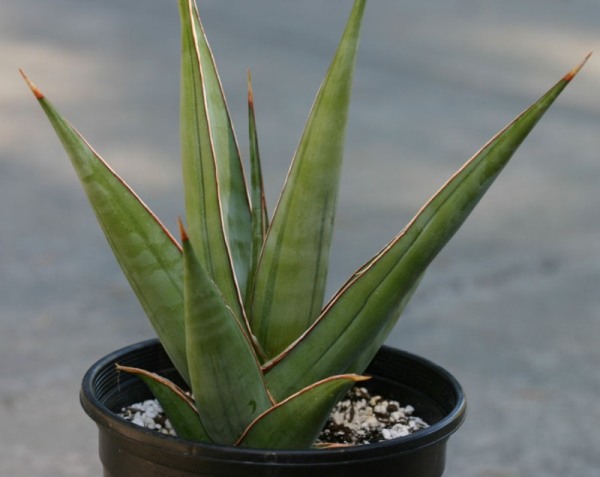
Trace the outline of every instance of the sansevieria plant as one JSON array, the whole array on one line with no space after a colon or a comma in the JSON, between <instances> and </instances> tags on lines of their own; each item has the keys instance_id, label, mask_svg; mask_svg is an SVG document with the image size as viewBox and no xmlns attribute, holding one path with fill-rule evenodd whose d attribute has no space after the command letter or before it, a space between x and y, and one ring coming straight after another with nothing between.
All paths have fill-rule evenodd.
<instances>
[{"instance_id":1,"label":"sansevieria plant","mask_svg":"<svg viewBox=\"0 0 600 477\"><path fill-rule=\"evenodd\" d=\"M99 156L29 80L24 76L66 149L114 253L174 365L189 388L189 394L164 378L140 369L120 368L138 375L156 394L179 437L211 443L259 448L306 448L312 446L337 399L355 382L368 378L360 376L388 335L431 261L459 228L523 140L581 67L575 68L468 160L419 211L412 221L375 256L355 272L327 304L323 302L353 72L365 0L356 0L340 43L313 106L272 219L268 218L264 196L250 80L249 87L250 180L246 179L220 80L194 0L178 0L182 27L181 134L186 226L180 219L180 241L176 240L126 183Z\"/></svg>"}]
</instances>

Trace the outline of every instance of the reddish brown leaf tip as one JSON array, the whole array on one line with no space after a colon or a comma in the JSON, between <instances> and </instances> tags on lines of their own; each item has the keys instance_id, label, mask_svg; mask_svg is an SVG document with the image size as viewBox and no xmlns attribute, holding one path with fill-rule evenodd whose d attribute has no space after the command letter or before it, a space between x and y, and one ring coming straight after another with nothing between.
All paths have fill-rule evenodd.
<instances>
[{"instance_id":1,"label":"reddish brown leaf tip","mask_svg":"<svg viewBox=\"0 0 600 477\"><path fill-rule=\"evenodd\" d=\"M43 93L39 90L27 76L22 69L18 69L21 75L27 84L37 100L42 100L44 97Z\"/></svg>"},{"instance_id":2,"label":"reddish brown leaf tip","mask_svg":"<svg viewBox=\"0 0 600 477\"><path fill-rule=\"evenodd\" d=\"M249 107L253 109L254 103L253 93L252 86L251 73L249 69L248 69L247 73L248 91L248 101Z\"/></svg>"},{"instance_id":3,"label":"reddish brown leaf tip","mask_svg":"<svg viewBox=\"0 0 600 477\"><path fill-rule=\"evenodd\" d=\"M181 239L181 241L185 243L185 242L189 241L189 238L186 231L182 221L181 217L178 217L178 222Z\"/></svg>"},{"instance_id":4,"label":"reddish brown leaf tip","mask_svg":"<svg viewBox=\"0 0 600 477\"><path fill-rule=\"evenodd\" d=\"M352 374L354 375L349 375L350 379L351 379L356 382L367 381L372 379L372 377L367 375L358 375Z\"/></svg>"},{"instance_id":5,"label":"reddish brown leaf tip","mask_svg":"<svg viewBox=\"0 0 600 477\"><path fill-rule=\"evenodd\" d=\"M586 56L582 62L570 71L563 77L564 81L571 81L579 72L585 64L592 54L592 52L591 52L586 55Z\"/></svg>"}]
</instances>

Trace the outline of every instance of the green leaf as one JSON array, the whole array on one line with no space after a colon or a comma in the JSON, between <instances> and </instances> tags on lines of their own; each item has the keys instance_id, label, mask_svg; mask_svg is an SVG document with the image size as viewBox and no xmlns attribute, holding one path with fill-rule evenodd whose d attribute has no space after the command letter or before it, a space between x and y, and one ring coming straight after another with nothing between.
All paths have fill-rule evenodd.
<instances>
[{"instance_id":1,"label":"green leaf","mask_svg":"<svg viewBox=\"0 0 600 477\"><path fill-rule=\"evenodd\" d=\"M249 276L247 294L247 301L251 299L250 293L254 287L254 279L260 254L263 246L267 231L268 225L268 218L263 180L259 149L256 126L254 103L254 97L252 88L250 72L248 70L248 114L251 174L251 194L253 235L252 250L252 258Z\"/></svg>"},{"instance_id":2,"label":"green leaf","mask_svg":"<svg viewBox=\"0 0 600 477\"><path fill-rule=\"evenodd\" d=\"M60 114L36 87L22 73L55 130L72 163L107 239L118 261L172 361L184 379L188 378L185 344L183 314L182 256L180 247L157 218L132 190L104 161Z\"/></svg>"},{"instance_id":3,"label":"green leaf","mask_svg":"<svg viewBox=\"0 0 600 477\"><path fill-rule=\"evenodd\" d=\"M580 68L580 66L570 72L542 97L498 134L471 159L465 163L425 205L402 232L348 281L325 308L321 316L312 328L289 349L272 362L266 375L268 386L276 400L296 391L310 382L351 369L359 373L363 370L352 368L357 362L364 366L368 364L363 353L374 341L381 342L386 338L378 334L383 327L391 330L390 322L397 319L397 314L407 295L411 293L433 259L456 232L509 160L517 148Z\"/></svg>"},{"instance_id":4,"label":"green leaf","mask_svg":"<svg viewBox=\"0 0 600 477\"><path fill-rule=\"evenodd\" d=\"M260 366L249 339L238 321L233 315L217 287L205 271L196 256L189 240L182 227L182 238L184 254L184 281L185 323L189 368L193 393L204 429L215 443L229 445L235 442L253 419L270 407L272 403L268 394Z\"/></svg>"},{"instance_id":5,"label":"green leaf","mask_svg":"<svg viewBox=\"0 0 600 477\"><path fill-rule=\"evenodd\" d=\"M166 416L169 420L178 437L194 441L211 442L203 427L193 401L184 391L171 381L154 373L138 368L117 365L117 370L136 375L146 384L154 396L159 402Z\"/></svg>"},{"instance_id":6,"label":"green leaf","mask_svg":"<svg viewBox=\"0 0 600 477\"><path fill-rule=\"evenodd\" d=\"M333 408L343 394L355 382L367 380L370 378L351 374L329 377L306 388L274 406L257 418L248 428L238 443L242 447L269 449L307 449L314 443L325 424Z\"/></svg>"},{"instance_id":7,"label":"green leaf","mask_svg":"<svg viewBox=\"0 0 600 477\"><path fill-rule=\"evenodd\" d=\"M389 313L389 317L372 337L365 341L365 345L361 347L357 358L352 365L344 370L345 373L363 373L371 362L395 326L403 311L415 292L421 281L422 275L403 296L398 306Z\"/></svg>"},{"instance_id":8,"label":"green leaf","mask_svg":"<svg viewBox=\"0 0 600 477\"><path fill-rule=\"evenodd\" d=\"M345 127L347 121L352 79L361 22L365 5L365 0L356 0L338 49L314 104L271 224L258 268L250 315L251 328L270 357L280 352L311 325L322 308L342 158Z\"/></svg>"},{"instance_id":9,"label":"green leaf","mask_svg":"<svg viewBox=\"0 0 600 477\"><path fill-rule=\"evenodd\" d=\"M252 228L249 202L239 152L212 53L208 44L193 0L179 0L182 29L181 125L183 174L187 220L191 240L202 264L222 292L227 302L240 322L245 325L240 293L246 289L246 283L251 256Z\"/></svg>"}]
</instances>

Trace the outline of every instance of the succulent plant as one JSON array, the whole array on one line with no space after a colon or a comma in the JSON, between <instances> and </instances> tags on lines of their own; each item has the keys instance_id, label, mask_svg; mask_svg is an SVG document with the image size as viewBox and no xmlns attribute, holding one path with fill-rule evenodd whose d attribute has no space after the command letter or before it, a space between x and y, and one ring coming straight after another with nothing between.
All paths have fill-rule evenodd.
<instances>
[{"instance_id":1,"label":"succulent plant","mask_svg":"<svg viewBox=\"0 0 600 477\"><path fill-rule=\"evenodd\" d=\"M165 378L140 369L120 368L138 375L156 395L180 437L217 444L264 448L306 448L312 445L336 401L354 382L368 378L360 376L388 335L431 261L459 228L523 140L581 67L576 67L469 159L418 212L411 222L375 256L355 272L327 304L323 302L353 72L365 0L356 0L340 43L313 106L270 224L265 204L251 86L249 82L250 181L245 179L239 150L214 60L194 0L178 0L182 27L181 131L186 227L180 222L181 241L177 241L124 181L97 154L24 74L25 78L66 149L114 253L180 376L192 392L188 393Z\"/></svg>"}]
</instances>

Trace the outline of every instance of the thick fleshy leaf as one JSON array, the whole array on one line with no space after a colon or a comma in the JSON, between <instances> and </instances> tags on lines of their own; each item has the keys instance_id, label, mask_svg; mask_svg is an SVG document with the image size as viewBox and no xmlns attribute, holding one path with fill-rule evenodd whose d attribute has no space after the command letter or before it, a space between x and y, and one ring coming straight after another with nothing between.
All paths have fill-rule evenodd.
<instances>
[{"instance_id":1,"label":"thick fleshy leaf","mask_svg":"<svg viewBox=\"0 0 600 477\"><path fill-rule=\"evenodd\" d=\"M182 257L180 247L157 218L132 190L104 161L29 80L23 73L24 77L55 130L72 163L113 252L130 283L172 361L184 379L188 378L184 333L183 310Z\"/></svg>"},{"instance_id":2,"label":"thick fleshy leaf","mask_svg":"<svg viewBox=\"0 0 600 477\"><path fill-rule=\"evenodd\" d=\"M240 323L233 315L220 292L197 258L191 244L182 227L182 238L184 254L184 281L185 325L189 368L192 390L203 426L210 438L217 444L231 445L239 438L250 422L272 405L265 384L261 368L252 346Z\"/></svg>"},{"instance_id":3,"label":"thick fleshy leaf","mask_svg":"<svg viewBox=\"0 0 600 477\"><path fill-rule=\"evenodd\" d=\"M166 416L169 420L178 437L194 441L211 442L211 441L204 429L193 401L184 391L171 381L154 373L138 368L117 365L117 370L136 375L146 384L154 396L159 402Z\"/></svg>"},{"instance_id":4,"label":"thick fleshy leaf","mask_svg":"<svg viewBox=\"0 0 600 477\"><path fill-rule=\"evenodd\" d=\"M187 221L191 240L202 264L222 292L229 306L245 327L240 291L245 291L251 252L252 230L249 201L238 148L217 71L193 0L179 0L182 29L181 123L182 157Z\"/></svg>"},{"instance_id":5,"label":"thick fleshy leaf","mask_svg":"<svg viewBox=\"0 0 600 477\"><path fill-rule=\"evenodd\" d=\"M345 373L363 373L371 362L397 323L398 319L413 296L421 281L422 275L412 286L407 293L403 294L404 295L398 306L389 313L390 318L384 322L383 326L379 329L377 333L368 339L360 350L357 358L349 367L344 370Z\"/></svg>"},{"instance_id":6,"label":"thick fleshy leaf","mask_svg":"<svg viewBox=\"0 0 600 477\"><path fill-rule=\"evenodd\" d=\"M303 449L308 448L314 443L336 403L347 389L358 381L368 380L368 377L350 374L331 377L311 385L274 406L256 419L249 427L237 444L243 447L270 449Z\"/></svg>"},{"instance_id":7,"label":"thick fleshy leaf","mask_svg":"<svg viewBox=\"0 0 600 477\"><path fill-rule=\"evenodd\" d=\"M316 99L290 170L270 227L257 272L254 294L251 303L250 322L254 333L268 355L272 357L286 347L312 324L322 309L342 158L345 128L349 106L352 79L361 22L365 5L365 0L356 0L338 49Z\"/></svg>"},{"instance_id":8,"label":"thick fleshy leaf","mask_svg":"<svg viewBox=\"0 0 600 477\"><path fill-rule=\"evenodd\" d=\"M251 195L253 236L252 247L252 259L249 273L247 293L247 303L251 298L251 292L254 287L254 281L257 265L267 232L268 225L268 218L259 149L255 116L254 99L250 73L248 70L248 113L250 160L251 168Z\"/></svg>"},{"instance_id":9,"label":"thick fleshy leaf","mask_svg":"<svg viewBox=\"0 0 600 477\"><path fill-rule=\"evenodd\" d=\"M580 68L580 66L570 72L542 97L498 134L471 159L465 163L425 205L402 232L350 279L334 297L313 327L289 349L270 364L271 368L266 375L268 386L276 400L295 392L310 382L347 370L356 363L369 364L362 352L376 340L381 343L386 337L378 333L383 327L391 331L390 321L394 321L406 295L412 291L430 263L462 224L521 143Z\"/></svg>"}]
</instances>

